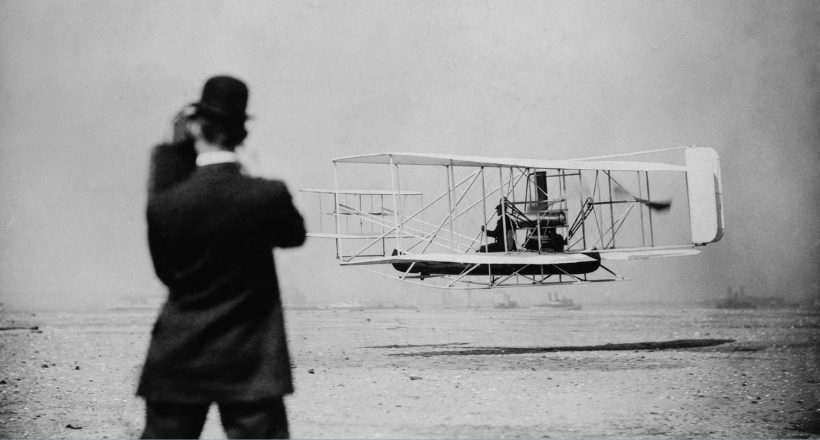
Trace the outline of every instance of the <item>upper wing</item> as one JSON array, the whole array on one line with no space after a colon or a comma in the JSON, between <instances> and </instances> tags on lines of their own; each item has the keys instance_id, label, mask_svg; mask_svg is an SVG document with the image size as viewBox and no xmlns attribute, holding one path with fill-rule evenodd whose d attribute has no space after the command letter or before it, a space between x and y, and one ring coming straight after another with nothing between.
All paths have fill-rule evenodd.
<instances>
[{"instance_id":1,"label":"upper wing","mask_svg":"<svg viewBox=\"0 0 820 440\"><path fill-rule=\"evenodd\" d=\"M409 165L448 166L481 167L512 167L546 169L600 170L625 171L686 171L687 167L660 163L617 161L561 160L544 160L500 158L440 154L400 153L378 153L372 154L346 157L334 159L333 162L348 163L359 163Z\"/></svg>"}]
</instances>

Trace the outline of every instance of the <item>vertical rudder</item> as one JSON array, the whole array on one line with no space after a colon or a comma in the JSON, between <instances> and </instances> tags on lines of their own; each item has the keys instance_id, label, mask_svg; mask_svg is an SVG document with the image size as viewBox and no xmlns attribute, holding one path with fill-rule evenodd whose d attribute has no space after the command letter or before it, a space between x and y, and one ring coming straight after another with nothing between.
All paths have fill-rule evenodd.
<instances>
[{"instance_id":1,"label":"vertical rudder","mask_svg":"<svg viewBox=\"0 0 820 440\"><path fill-rule=\"evenodd\" d=\"M686 149L687 184L689 203L692 244L703 245L718 241L722 238L724 227L723 198L720 170L720 161L717 153L713 148L705 147L690 147Z\"/></svg>"}]
</instances>

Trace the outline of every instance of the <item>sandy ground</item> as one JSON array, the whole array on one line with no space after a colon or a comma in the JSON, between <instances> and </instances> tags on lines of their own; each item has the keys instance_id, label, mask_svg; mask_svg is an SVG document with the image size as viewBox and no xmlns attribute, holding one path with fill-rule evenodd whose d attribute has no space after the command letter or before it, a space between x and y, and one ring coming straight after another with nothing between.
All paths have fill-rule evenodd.
<instances>
[{"instance_id":1,"label":"sandy ground","mask_svg":"<svg viewBox=\"0 0 820 440\"><path fill-rule=\"evenodd\" d=\"M297 393L287 398L292 437L300 438L820 438L820 312L788 310L727 311L699 309L634 311L558 311L535 309L392 310L290 310L287 315ZM0 438L110 438L139 437L143 421L143 403L133 395L155 312L149 310L77 313L0 314ZM202 437L225 438L213 407Z\"/></svg>"}]
</instances>

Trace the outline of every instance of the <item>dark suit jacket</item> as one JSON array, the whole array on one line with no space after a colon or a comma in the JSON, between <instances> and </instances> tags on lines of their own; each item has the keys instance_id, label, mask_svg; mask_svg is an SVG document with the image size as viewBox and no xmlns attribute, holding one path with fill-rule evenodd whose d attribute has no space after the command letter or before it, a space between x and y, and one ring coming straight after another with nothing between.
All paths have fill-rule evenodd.
<instances>
[{"instance_id":1,"label":"dark suit jacket","mask_svg":"<svg viewBox=\"0 0 820 440\"><path fill-rule=\"evenodd\" d=\"M495 230L486 230L487 236L495 239L495 242L482 247L483 251L481 252L502 252L505 250L504 227L504 218L506 218L507 227L506 228L507 239L506 244L506 250L511 251L518 249L515 242L515 222L508 216L498 218Z\"/></svg>"},{"instance_id":2,"label":"dark suit jacket","mask_svg":"<svg viewBox=\"0 0 820 440\"><path fill-rule=\"evenodd\" d=\"M237 164L217 164L196 168L189 152L177 145L160 145L152 153L147 213L149 246L157 275L169 287L169 296L156 322L137 393L148 400L194 402L257 400L280 396L293 391L282 310L272 252L272 248L299 246L306 240L303 220L292 204L290 195L282 182L248 177L241 174Z\"/></svg>"}]
</instances>

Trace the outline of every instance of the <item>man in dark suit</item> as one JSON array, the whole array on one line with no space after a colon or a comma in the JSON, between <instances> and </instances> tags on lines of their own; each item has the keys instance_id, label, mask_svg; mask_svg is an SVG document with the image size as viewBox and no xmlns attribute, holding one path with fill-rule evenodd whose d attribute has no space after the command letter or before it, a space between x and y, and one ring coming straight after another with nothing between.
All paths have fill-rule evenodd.
<instances>
[{"instance_id":1,"label":"man in dark suit","mask_svg":"<svg viewBox=\"0 0 820 440\"><path fill-rule=\"evenodd\" d=\"M170 291L154 327L137 394L146 400L146 424L143 438L199 438L210 404L217 402L226 434L232 438L285 438L289 436L283 397L293 391L282 309L272 252L272 248L301 246L305 239L304 222L294 207L284 182L248 177L241 173L233 150L244 141L248 88L238 79L222 76L207 80L200 100L178 117L175 141L156 147L152 153L147 213L149 245L156 273Z\"/></svg>"}]
</instances>

